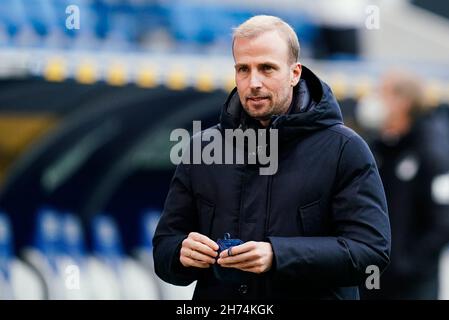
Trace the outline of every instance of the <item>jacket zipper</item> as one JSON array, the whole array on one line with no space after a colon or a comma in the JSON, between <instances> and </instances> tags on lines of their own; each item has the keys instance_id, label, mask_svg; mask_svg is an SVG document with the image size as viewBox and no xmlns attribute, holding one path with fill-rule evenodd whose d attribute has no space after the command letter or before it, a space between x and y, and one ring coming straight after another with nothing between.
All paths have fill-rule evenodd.
<instances>
[{"instance_id":1,"label":"jacket zipper","mask_svg":"<svg viewBox=\"0 0 449 320\"><path fill-rule=\"evenodd\" d=\"M269 175L268 178L267 189L266 212L266 219L265 224L264 237L268 237L269 226L271 214L271 188L273 177L273 175ZM272 129L277 129L279 123L280 123L284 120L285 116L277 116L273 121L270 126L269 130ZM269 142L268 142L266 147L270 148ZM271 150L266 150L271 153Z\"/></svg>"},{"instance_id":2,"label":"jacket zipper","mask_svg":"<svg viewBox=\"0 0 449 320\"><path fill-rule=\"evenodd\" d=\"M240 206L239 210L238 227L237 234L238 234L237 238L240 239L241 239L241 224L242 224L244 220L243 213L243 207L244 195L246 187L247 179L247 169L245 165L243 169L242 185L240 197Z\"/></svg>"},{"instance_id":3,"label":"jacket zipper","mask_svg":"<svg viewBox=\"0 0 449 320\"><path fill-rule=\"evenodd\" d=\"M272 183L273 175L269 175L268 178L267 188L268 188L267 192L266 211L266 219L265 224L264 237L266 238L268 235L270 218L271 214L270 215L271 211L271 187Z\"/></svg>"}]
</instances>

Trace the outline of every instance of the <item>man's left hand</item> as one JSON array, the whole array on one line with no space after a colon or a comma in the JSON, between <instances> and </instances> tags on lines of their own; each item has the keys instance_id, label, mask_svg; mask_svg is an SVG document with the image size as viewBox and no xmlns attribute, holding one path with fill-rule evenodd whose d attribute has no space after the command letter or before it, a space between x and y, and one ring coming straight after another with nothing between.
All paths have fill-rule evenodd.
<instances>
[{"instance_id":1,"label":"man's left hand","mask_svg":"<svg viewBox=\"0 0 449 320\"><path fill-rule=\"evenodd\" d=\"M244 271L256 273L261 273L269 271L272 266L273 256L273 252L271 244L267 242L259 242L252 241L233 247L229 250L225 250L220 253L218 261L217 261L220 266L228 268L236 268Z\"/></svg>"}]
</instances>

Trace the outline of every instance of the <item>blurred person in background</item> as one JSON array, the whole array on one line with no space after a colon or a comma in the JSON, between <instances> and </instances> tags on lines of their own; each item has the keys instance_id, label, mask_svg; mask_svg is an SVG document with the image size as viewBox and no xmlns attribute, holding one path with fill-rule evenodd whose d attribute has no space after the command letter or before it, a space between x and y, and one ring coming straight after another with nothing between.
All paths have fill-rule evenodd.
<instances>
[{"instance_id":1,"label":"blurred person in background","mask_svg":"<svg viewBox=\"0 0 449 320\"><path fill-rule=\"evenodd\" d=\"M213 128L220 130L219 137L227 130L268 132L275 128L279 134L278 140L260 146L276 154L279 161L278 171L270 175L261 175L259 171L261 164L179 164L173 177L162 215L153 239L155 272L164 280L175 285L187 285L198 279L193 299L359 299L358 287L367 277L367 267L374 264L381 272L389 264L390 230L384 192L374 159L367 145L355 132L344 126L339 106L330 88L308 69L299 63L299 42L293 29L279 18L270 16L256 16L246 21L234 31L233 46L236 85L223 107L219 124ZM244 242L218 254L218 240L226 233ZM233 145L233 151L250 152ZM197 133L192 140L202 138ZM202 146L210 146L204 140Z\"/></svg>"},{"instance_id":2,"label":"blurred person in background","mask_svg":"<svg viewBox=\"0 0 449 320\"><path fill-rule=\"evenodd\" d=\"M362 290L362 298L371 299L438 299L439 256L444 246L449 240L449 137L448 120L424 106L423 80L416 75L403 70L391 70L381 78L380 93L373 120L378 126L378 138L372 140L371 146L377 162L386 193L391 223L392 241L391 264L382 276L380 282L380 290Z\"/></svg>"}]
</instances>

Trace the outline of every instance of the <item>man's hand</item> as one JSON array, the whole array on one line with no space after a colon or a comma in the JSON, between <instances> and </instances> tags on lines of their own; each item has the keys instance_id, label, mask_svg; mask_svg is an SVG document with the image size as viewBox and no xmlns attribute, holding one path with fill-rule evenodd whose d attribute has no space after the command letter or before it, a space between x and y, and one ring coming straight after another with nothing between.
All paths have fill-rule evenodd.
<instances>
[{"instance_id":1,"label":"man's hand","mask_svg":"<svg viewBox=\"0 0 449 320\"><path fill-rule=\"evenodd\" d=\"M182 246L180 252L180 261L183 266L188 267L209 268L211 264L215 264L215 258L217 255L217 251L219 248L216 243L206 236L196 232L191 232L186 239L182 242Z\"/></svg>"},{"instance_id":2,"label":"man's hand","mask_svg":"<svg viewBox=\"0 0 449 320\"><path fill-rule=\"evenodd\" d=\"M218 261L217 261L220 266L230 268L236 268L244 271L256 273L261 273L269 271L272 266L273 256L273 252L271 244L267 242L259 242L252 241L233 247L229 250L225 250L221 252Z\"/></svg>"}]
</instances>

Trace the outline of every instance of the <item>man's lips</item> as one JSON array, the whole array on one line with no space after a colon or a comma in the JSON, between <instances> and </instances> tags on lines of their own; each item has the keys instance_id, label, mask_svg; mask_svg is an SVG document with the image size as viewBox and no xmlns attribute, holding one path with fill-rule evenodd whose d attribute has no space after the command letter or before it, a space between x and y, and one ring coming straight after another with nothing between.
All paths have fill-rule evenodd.
<instances>
[{"instance_id":1,"label":"man's lips","mask_svg":"<svg viewBox=\"0 0 449 320\"><path fill-rule=\"evenodd\" d=\"M249 97L246 99L254 101L260 101L265 99L269 99L269 97Z\"/></svg>"}]
</instances>

